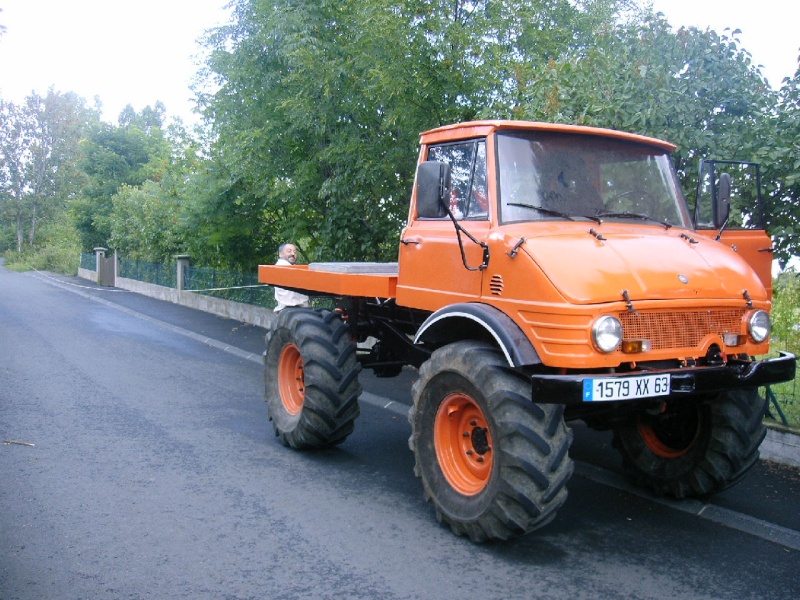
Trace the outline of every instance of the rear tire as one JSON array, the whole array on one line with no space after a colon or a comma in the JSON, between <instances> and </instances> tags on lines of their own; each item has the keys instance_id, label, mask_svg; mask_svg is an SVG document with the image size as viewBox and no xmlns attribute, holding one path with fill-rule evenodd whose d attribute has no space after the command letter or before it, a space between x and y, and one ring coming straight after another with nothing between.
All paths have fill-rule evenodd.
<instances>
[{"instance_id":1,"label":"rear tire","mask_svg":"<svg viewBox=\"0 0 800 600\"><path fill-rule=\"evenodd\" d=\"M358 397L362 390L357 378L361 367L356 359L356 345L350 338L348 326L334 312L287 308L280 312L274 329L269 338L265 359L265 397L275 432L284 445L297 449L309 449L329 447L342 443L353 430L355 420L359 414Z\"/></svg>"},{"instance_id":2,"label":"rear tire","mask_svg":"<svg viewBox=\"0 0 800 600\"><path fill-rule=\"evenodd\" d=\"M413 432L408 443L415 456L415 473L422 481L425 498L434 504L438 521L447 523L455 534L468 536L474 542L514 537L528 533L550 522L567 497L566 484L574 468L568 453L573 434L563 421L563 405L535 404L530 399L530 385L526 377L511 369L501 353L485 343L462 340L439 349L421 366L419 379L413 386L414 405L408 413Z\"/></svg>"},{"instance_id":3,"label":"rear tire","mask_svg":"<svg viewBox=\"0 0 800 600\"><path fill-rule=\"evenodd\" d=\"M689 496L704 497L721 491L739 482L759 458L758 448L767 433L762 421L766 402L759 397L756 388L722 392L718 397L706 400L669 401L662 412L655 415L643 412L615 429L613 443L622 455L624 470L636 483L657 493L680 498Z\"/></svg>"}]
</instances>

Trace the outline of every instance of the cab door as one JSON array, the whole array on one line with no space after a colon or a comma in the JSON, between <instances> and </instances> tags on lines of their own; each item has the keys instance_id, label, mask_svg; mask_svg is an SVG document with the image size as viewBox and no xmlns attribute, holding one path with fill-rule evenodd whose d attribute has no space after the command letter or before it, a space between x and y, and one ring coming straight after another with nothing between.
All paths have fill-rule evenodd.
<instances>
[{"instance_id":1,"label":"cab door","mask_svg":"<svg viewBox=\"0 0 800 600\"><path fill-rule=\"evenodd\" d=\"M449 212L469 235L459 234L449 214L444 214L439 218L421 218L413 214L400 240L397 300L400 305L432 310L459 302L477 300L481 295L483 249L478 243L485 240L489 232L486 151L486 140L482 138L430 146L427 150L427 160L448 163L451 167L451 185L449 195Z\"/></svg>"},{"instance_id":2,"label":"cab door","mask_svg":"<svg viewBox=\"0 0 800 600\"><path fill-rule=\"evenodd\" d=\"M694 215L697 232L731 247L750 265L761 280L771 299L772 293L772 278L773 248L772 241L765 229L759 165L755 163L717 160L703 160L700 165L700 174ZM725 185L723 172L730 177L729 211L727 219L718 213L724 202L719 199Z\"/></svg>"}]
</instances>

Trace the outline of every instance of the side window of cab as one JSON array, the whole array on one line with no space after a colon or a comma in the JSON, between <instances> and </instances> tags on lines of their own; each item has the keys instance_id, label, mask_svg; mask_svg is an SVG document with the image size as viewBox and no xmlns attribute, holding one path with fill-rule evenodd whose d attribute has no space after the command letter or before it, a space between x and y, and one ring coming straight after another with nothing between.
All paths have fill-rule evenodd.
<instances>
[{"instance_id":1,"label":"side window of cab","mask_svg":"<svg viewBox=\"0 0 800 600\"><path fill-rule=\"evenodd\" d=\"M428 151L428 161L434 161L445 162L451 164L451 186L450 209L456 219L488 219L487 171L486 158L486 144L484 139L431 146Z\"/></svg>"}]
</instances>

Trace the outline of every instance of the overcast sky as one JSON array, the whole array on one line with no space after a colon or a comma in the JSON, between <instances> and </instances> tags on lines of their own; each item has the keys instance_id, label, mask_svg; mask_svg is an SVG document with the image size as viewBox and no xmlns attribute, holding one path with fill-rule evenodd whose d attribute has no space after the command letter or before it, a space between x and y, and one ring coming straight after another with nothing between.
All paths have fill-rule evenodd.
<instances>
[{"instance_id":1,"label":"overcast sky","mask_svg":"<svg viewBox=\"0 0 800 600\"><path fill-rule=\"evenodd\" d=\"M102 100L105 119L114 121L126 104L130 103L137 111L160 100L166 105L168 113L192 122L193 95L188 86L197 70L198 39L206 29L227 21L226 0L139 0L132 2L117 0L0 0L0 23L8 28L0 40L0 97L19 103L34 90L43 95L52 84L58 92L74 91L91 102L96 95ZM753 54L755 62L764 64L764 73L774 88L779 88L782 78L795 74L800 44L800 2L795 0L655 0L654 4L673 25L693 25L722 31L726 26L742 29L741 44Z\"/></svg>"},{"instance_id":2,"label":"overcast sky","mask_svg":"<svg viewBox=\"0 0 800 600\"><path fill-rule=\"evenodd\" d=\"M741 46L750 52L756 65L763 65L763 73L773 88L780 89L783 78L793 76L797 69L800 50L800 1L791 0L653 0L652 4L655 10L663 13L673 26L694 26L704 29L708 27L721 34L726 27L740 30Z\"/></svg>"},{"instance_id":3,"label":"overcast sky","mask_svg":"<svg viewBox=\"0 0 800 600\"><path fill-rule=\"evenodd\" d=\"M189 87L197 69L196 57L202 48L195 42L207 29L227 21L226 0L138 0L131 2L116 0L0 0L0 23L6 26L6 32L0 39L0 97L20 103L33 89L43 95L51 85L61 92L74 91L92 103L95 96L99 96L103 104L105 120L115 121L122 109L130 102L137 111L160 100L165 104L169 115L178 115L185 119L192 119L193 95Z\"/></svg>"}]
</instances>

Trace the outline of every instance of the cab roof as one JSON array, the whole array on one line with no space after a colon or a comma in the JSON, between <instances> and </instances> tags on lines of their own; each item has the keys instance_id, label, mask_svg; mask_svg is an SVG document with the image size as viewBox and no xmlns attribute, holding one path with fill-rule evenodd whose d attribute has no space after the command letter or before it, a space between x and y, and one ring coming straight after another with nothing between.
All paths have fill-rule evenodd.
<instances>
[{"instance_id":1,"label":"cab roof","mask_svg":"<svg viewBox=\"0 0 800 600\"><path fill-rule=\"evenodd\" d=\"M653 145L670 152L675 150L677 146L669 142L655 138L610 129L575 125L529 121L507 120L482 120L446 125L420 133L420 144L438 143L478 137L484 137L499 131L539 131L588 135L625 140Z\"/></svg>"}]
</instances>

